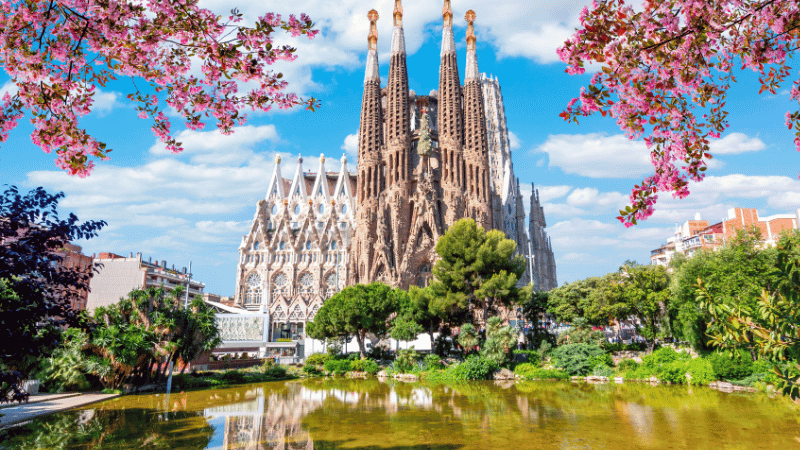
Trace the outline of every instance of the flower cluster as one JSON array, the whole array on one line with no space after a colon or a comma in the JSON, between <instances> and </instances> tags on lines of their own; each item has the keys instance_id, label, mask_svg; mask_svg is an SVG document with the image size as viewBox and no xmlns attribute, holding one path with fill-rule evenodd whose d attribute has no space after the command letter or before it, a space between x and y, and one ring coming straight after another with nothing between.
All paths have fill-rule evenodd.
<instances>
[{"instance_id":1,"label":"flower cluster","mask_svg":"<svg viewBox=\"0 0 800 450\"><path fill-rule=\"evenodd\" d=\"M790 74L787 57L800 46L800 0L645 0L641 11L636 11L623 0L594 0L591 9L585 9L580 16L582 26L558 51L559 58L568 65L566 72L570 74L584 74L586 63L601 63L602 69L560 115L566 120L577 122L577 118L598 112L603 116L610 115L631 140L642 137L650 150L654 173L633 188L630 199L631 205L622 210L618 219L628 227L652 215L659 191L671 192L675 198L684 198L689 194L688 181L701 181L709 158L709 138L718 138L728 125L725 101L728 88L736 80L732 73L734 65L760 72L761 90L773 93ZM800 111L786 114L786 125L796 130L795 146L800 150ZM799 79L792 90L792 100L800 102Z\"/></svg>"},{"instance_id":2,"label":"flower cluster","mask_svg":"<svg viewBox=\"0 0 800 450\"><path fill-rule=\"evenodd\" d=\"M198 0L14 0L0 3L0 63L17 87L17 93L4 95L0 112L0 142L4 142L25 113L30 112L33 128L32 141L46 152L56 151L56 165L73 175L88 176L94 165L90 158L107 159L109 150L79 126L79 119L91 111L96 88L122 76L146 81L149 92L142 92L136 86L128 98L137 103L139 117L153 119L153 132L174 152L182 151L182 146L170 134L170 120L158 106L159 96L185 119L188 129L202 129L205 119L213 118L222 133L231 133L234 125L244 123L246 117L239 112L247 108L266 111L275 105L282 109L305 103L310 110L317 106L315 98L304 100L289 92L281 74L270 70L269 66L279 60L294 60L295 47L273 43L273 34L280 29L294 36L305 34L311 39L318 33L307 14L283 20L280 15L266 14L251 27L239 26L243 16L234 9L226 22L210 11L199 7ZM202 77L191 75L192 61L200 61ZM254 87L247 92L240 92L240 81Z\"/></svg>"}]
</instances>

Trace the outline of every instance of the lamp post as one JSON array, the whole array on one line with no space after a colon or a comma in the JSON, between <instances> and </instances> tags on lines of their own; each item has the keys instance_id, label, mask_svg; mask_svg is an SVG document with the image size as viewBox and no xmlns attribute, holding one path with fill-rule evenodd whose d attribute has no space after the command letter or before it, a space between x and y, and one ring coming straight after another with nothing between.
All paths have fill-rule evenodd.
<instances>
[{"instance_id":1,"label":"lamp post","mask_svg":"<svg viewBox=\"0 0 800 450\"><path fill-rule=\"evenodd\" d=\"M185 295L184 309L188 309L190 284L192 277L192 262L190 261L188 276L187 282L186 297Z\"/></svg>"}]
</instances>

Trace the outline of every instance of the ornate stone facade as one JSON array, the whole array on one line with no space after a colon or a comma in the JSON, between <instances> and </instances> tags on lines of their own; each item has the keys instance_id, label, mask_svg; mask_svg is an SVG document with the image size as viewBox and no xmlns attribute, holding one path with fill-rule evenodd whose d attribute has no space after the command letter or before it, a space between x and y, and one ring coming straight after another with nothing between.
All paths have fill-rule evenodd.
<instances>
[{"instance_id":1,"label":"ornate stone facade","mask_svg":"<svg viewBox=\"0 0 800 450\"><path fill-rule=\"evenodd\" d=\"M544 229L544 216L536 198L536 221L531 214L531 237L525 232L525 213L518 181L514 174L502 96L497 78L483 76L478 71L472 10L467 15L467 64L463 87L460 81L449 0L444 3L439 89L425 96L409 90L400 0L395 1L388 86L381 88L377 50L377 13L374 9L367 15L371 22L360 122L357 173L348 174L344 157L338 173L325 172L324 157L316 174L305 173L301 158L293 179L283 179L278 161L265 199L259 202L251 230L242 240L237 278L236 302L252 310L265 305L278 328L273 326L274 337L289 324L289 334L301 334L306 320L311 320L325 298L345 285L380 280L395 286L427 285L435 259L435 243L447 228L457 220L469 216L485 228L500 229L517 242L517 252L527 258L534 247L534 279L539 290L555 287L555 264ZM529 284L529 269L519 283Z\"/></svg>"}]
</instances>

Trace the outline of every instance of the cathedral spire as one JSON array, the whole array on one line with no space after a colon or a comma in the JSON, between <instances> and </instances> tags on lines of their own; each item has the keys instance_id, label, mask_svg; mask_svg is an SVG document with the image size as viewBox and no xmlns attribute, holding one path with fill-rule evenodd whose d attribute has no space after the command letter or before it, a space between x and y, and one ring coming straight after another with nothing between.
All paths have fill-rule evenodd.
<instances>
[{"instance_id":1,"label":"cathedral spire","mask_svg":"<svg viewBox=\"0 0 800 450\"><path fill-rule=\"evenodd\" d=\"M455 53L455 47L453 31L453 25L452 21L453 15L450 3L450 0L445 0L442 10L443 20L443 35L441 53L441 57L449 53Z\"/></svg>"},{"instance_id":2,"label":"cathedral spire","mask_svg":"<svg viewBox=\"0 0 800 450\"><path fill-rule=\"evenodd\" d=\"M387 174L388 184L392 185L407 179L408 173L407 167L408 151L410 147L410 132L409 89L403 28L402 23L403 10L401 0L395 0L394 13L394 24L392 42L392 49L387 89L386 122L387 136L386 140L389 156L394 157L395 161L386 161L387 170L394 173ZM399 152L399 157L393 153Z\"/></svg>"},{"instance_id":3,"label":"cathedral spire","mask_svg":"<svg viewBox=\"0 0 800 450\"><path fill-rule=\"evenodd\" d=\"M378 12L374 9L369 11L368 16L370 20L370 31L368 37L368 50L365 79L365 83L371 80L379 79L379 71L377 49L378 32L376 23L379 17Z\"/></svg>"},{"instance_id":4,"label":"cathedral spire","mask_svg":"<svg viewBox=\"0 0 800 450\"><path fill-rule=\"evenodd\" d=\"M453 35L453 15L449 0L444 0L444 5L442 10L443 22L443 28L439 80L439 91L437 121L437 127L439 135L439 144L442 161L441 183L443 190L443 200L449 206L445 212L445 226L450 226L458 219L465 216L463 199L467 186L467 172L463 154L464 136L464 117L462 91Z\"/></svg>"},{"instance_id":5,"label":"cathedral spire","mask_svg":"<svg viewBox=\"0 0 800 450\"><path fill-rule=\"evenodd\" d=\"M378 240L371 219L378 216L378 206L379 189L384 185L384 179L382 155L384 148L383 121L380 79L378 73L377 50L377 28L376 23L379 17L378 13L373 9L367 14L370 21L370 32L368 36L369 47L367 65L367 74L365 78L360 120L358 148L356 207L357 207L354 239L351 243L351 258L349 262L350 268L351 283L367 280L372 267L373 244Z\"/></svg>"},{"instance_id":6,"label":"cathedral spire","mask_svg":"<svg viewBox=\"0 0 800 450\"><path fill-rule=\"evenodd\" d=\"M468 26L466 38L467 44L467 60L466 65L465 84L468 80L479 79L479 75L476 52L476 38L474 28L474 22L476 15L473 10L468 10L465 17L468 23Z\"/></svg>"},{"instance_id":7,"label":"cathedral spire","mask_svg":"<svg viewBox=\"0 0 800 450\"><path fill-rule=\"evenodd\" d=\"M467 44L467 66L464 89L464 140L463 153L467 168L466 172L465 189L470 216L485 228L489 228L493 225L492 211L490 200L490 183L489 150L487 136L486 115L481 83L477 67L474 27L475 14L474 10L469 10L464 18L468 21ZM515 203L514 195L514 181L511 170L507 170L503 180L503 202L508 204ZM510 160L505 163L510 164Z\"/></svg>"},{"instance_id":8,"label":"cathedral spire","mask_svg":"<svg viewBox=\"0 0 800 450\"><path fill-rule=\"evenodd\" d=\"M395 0L395 4L393 14L394 24L392 40L392 54L405 54L405 47L403 27L402 22L403 10L401 0Z\"/></svg>"}]
</instances>

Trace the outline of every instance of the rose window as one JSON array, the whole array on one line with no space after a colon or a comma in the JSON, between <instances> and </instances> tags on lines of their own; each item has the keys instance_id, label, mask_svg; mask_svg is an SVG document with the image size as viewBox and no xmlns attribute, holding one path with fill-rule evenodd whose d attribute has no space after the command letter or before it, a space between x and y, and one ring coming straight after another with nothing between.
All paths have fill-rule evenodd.
<instances>
[{"instance_id":1,"label":"rose window","mask_svg":"<svg viewBox=\"0 0 800 450\"><path fill-rule=\"evenodd\" d=\"M313 288L313 275L306 273L301 276L300 281L300 288L302 293L313 293L314 289Z\"/></svg>"},{"instance_id":2,"label":"rose window","mask_svg":"<svg viewBox=\"0 0 800 450\"><path fill-rule=\"evenodd\" d=\"M288 280L287 274L282 273L278 273L273 279L273 294L278 294L286 292L286 288Z\"/></svg>"}]
</instances>

